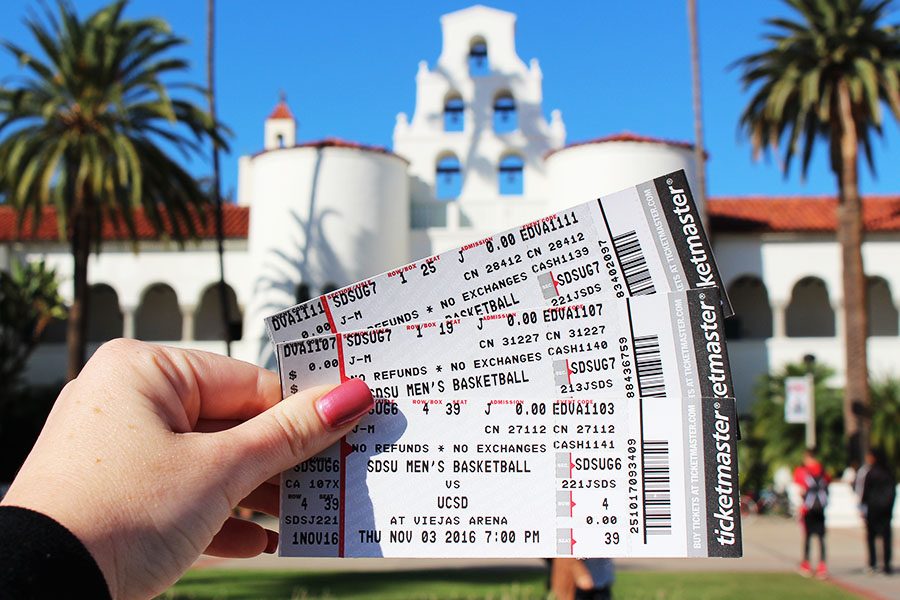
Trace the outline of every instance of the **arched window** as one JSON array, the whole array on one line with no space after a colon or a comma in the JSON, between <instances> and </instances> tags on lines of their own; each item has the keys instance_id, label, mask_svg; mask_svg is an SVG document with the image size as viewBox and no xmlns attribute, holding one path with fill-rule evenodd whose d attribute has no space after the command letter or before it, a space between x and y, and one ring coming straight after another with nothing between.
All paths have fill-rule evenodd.
<instances>
[{"instance_id":1,"label":"arched window","mask_svg":"<svg viewBox=\"0 0 900 600\"><path fill-rule=\"evenodd\" d=\"M169 286L165 284L155 284L148 288L144 293L140 304L135 313L135 337L140 340L153 341L165 341L180 340L182 336L182 314L178 302L176 292Z\"/></svg>"},{"instance_id":2,"label":"arched window","mask_svg":"<svg viewBox=\"0 0 900 600\"><path fill-rule=\"evenodd\" d=\"M279 133L276 137L277 147L280 148L284 148L285 146L285 140L284 135Z\"/></svg>"},{"instance_id":3,"label":"arched window","mask_svg":"<svg viewBox=\"0 0 900 600\"><path fill-rule=\"evenodd\" d=\"M296 286L295 293L295 297L296 303L302 303L310 300L311 296L309 286L306 284L301 283Z\"/></svg>"},{"instance_id":4,"label":"arched window","mask_svg":"<svg viewBox=\"0 0 900 600\"><path fill-rule=\"evenodd\" d=\"M493 109L493 128L496 133L507 133L517 130L517 117L516 104L512 95L508 92L501 92L495 99Z\"/></svg>"},{"instance_id":5,"label":"arched window","mask_svg":"<svg viewBox=\"0 0 900 600\"><path fill-rule=\"evenodd\" d=\"M478 37L473 39L470 45L470 51L468 57L468 65L470 76L484 76L490 73L488 57L488 50L486 41L482 38Z\"/></svg>"},{"instance_id":6,"label":"arched window","mask_svg":"<svg viewBox=\"0 0 900 600\"><path fill-rule=\"evenodd\" d=\"M729 289L729 296L736 315L726 321L726 330L730 339L765 339L772 336L772 313L766 288L762 281L758 277L750 276L743 276L734 281Z\"/></svg>"},{"instance_id":7,"label":"arched window","mask_svg":"<svg viewBox=\"0 0 900 600\"><path fill-rule=\"evenodd\" d=\"M448 132L459 132L464 130L464 103L461 97L457 94L453 94L446 99L444 107L444 130Z\"/></svg>"},{"instance_id":8,"label":"arched window","mask_svg":"<svg viewBox=\"0 0 900 600\"><path fill-rule=\"evenodd\" d=\"M794 287L790 303L786 311L786 332L788 337L835 337L835 316L829 300L827 288L822 280L814 277L807 277L799 281Z\"/></svg>"},{"instance_id":9,"label":"arched window","mask_svg":"<svg viewBox=\"0 0 900 600\"><path fill-rule=\"evenodd\" d=\"M194 317L194 339L202 341L219 340L224 340L224 327L219 296L218 283L214 283L206 288L202 295ZM232 340L240 340L242 333L241 329L242 323L240 309L238 305L236 295L232 288L226 284L226 293L228 308L228 319Z\"/></svg>"},{"instance_id":10,"label":"arched window","mask_svg":"<svg viewBox=\"0 0 900 600\"><path fill-rule=\"evenodd\" d=\"M101 342L123 336L123 315L119 307L118 295L110 285L101 284L90 286L89 293L89 305L87 329L87 342Z\"/></svg>"},{"instance_id":11,"label":"arched window","mask_svg":"<svg viewBox=\"0 0 900 600\"><path fill-rule=\"evenodd\" d=\"M462 176L460 163L456 156L452 155L447 155L439 160L436 167L436 197L443 200L454 199L460 195L462 186Z\"/></svg>"},{"instance_id":12,"label":"arched window","mask_svg":"<svg viewBox=\"0 0 900 600\"><path fill-rule=\"evenodd\" d=\"M522 195L524 187L524 174L523 176L524 164L522 158L516 155L508 155L500 161L498 172L498 186L500 195Z\"/></svg>"},{"instance_id":13,"label":"arched window","mask_svg":"<svg viewBox=\"0 0 900 600\"><path fill-rule=\"evenodd\" d=\"M322 295L326 295L338 289L339 286L332 282L326 282L322 289Z\"/></svg>"},{"instance_id":14,"label":"arched window","mask_svg":"<svg viewBox=\"0 0 900 600\"><path fill-rule=\"evenodd\" d=\"M898 336L898 312L893 302L890 288L886 280L880 277L869 277L867 282L868 326L868 336Z\"/></svg>"},{"instance_id":15,"label":"arched window","mask_svg":"<svg viewBox=\"0 0 900 600\"><path fill-rule=\"evenodd\" d=\"M68 316L62 319L52 319L46 327L41 337L41 342L49 344L60 343L65 343L67 339L68 325ZM66 311L67 311L71 308L67 304Z\"/></svg>"}]
</instances>

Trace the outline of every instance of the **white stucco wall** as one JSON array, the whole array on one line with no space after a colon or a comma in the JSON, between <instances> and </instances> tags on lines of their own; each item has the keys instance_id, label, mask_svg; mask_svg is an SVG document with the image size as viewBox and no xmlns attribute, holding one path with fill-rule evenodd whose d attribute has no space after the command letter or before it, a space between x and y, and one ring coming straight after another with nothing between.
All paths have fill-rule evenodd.
<instances>
[{"instance_id":1,"label":"white stucco wall","mask_svg":"<svg viewBox=\"0 0 900 600\"><path fill-rule=\"evenodd\" d=\"M219 280L218 259L215 242L207 241L187 243L182 250L175 243L143 242L138 247L138 252L134 252L130 243L106 242L100 253L89 256L88 285L106 284L113 288L118 298L118 306L124 317L123 335L134 334L136 311L148 289L156 284L166 284L174 290L183 319L182 324L187 334L184 341L166 341L223 352L225 343L191 341L194 317L204 291ZM66 302L71 303L73 296L73 261L67 244L46 242L6 245L4 251L24 261L44 260L57 271L60 282L60 292ZM239 309L243 311L251 291L251 280L245 276L249 272L248 263L247 244L245 240L225 240L225 264L226 282L234 290ZM64 377L66 364L65 345L60 343L43 343L37 350L30 361L26 376L29 381L44 384L56 382ZM98 344L89 344L89 352L93 352ZM104 314L95 317L104 320Z\"/></svg>"},{"instance_id":2,"label":"white stucco wall","mask_svg":"<svg viewBox=\"0 0 900 600\"><path fill-rule=\"evenodd\" d=\"M93 253L89 259L88 281L90 285L107 284L117 292L120 308L131 311L137 307L145 290L154 284L165 283L174 289L181 307L196 307L205 289L218 281L218 258L214 240L188 244L181 251L176 243L144 242L139 245L137 253L133 251L130 243L105 242L99 255ZM60 291L67 303L73 299L73 261L67 245L56 243L29 244L13 246L14 254L27 261L44 260L57 271L61 282ZM241 306L251 293L250 283L244 275L248 266L245 240L226 240L225 265L226 281L234 290Z\"/></svg>"},{"instance_id":3,"label":"white stucco wall","mask_svg":"<svg viewBox=\"0 0 900 600\"><path fill-rule=\"evenodd\" d=\"M693 151L683 147L662 143L619 141L608 141L570 146L552 153L547 158L547 171L554 211L632 186L638 183L681 169L685 170L692 190L697 191ZM704 202L694 194L701 214L705 214Z\"/></svg>"},{"instance_id":4,"label":"white stucco wall","mask_svg":"<svg viewBox=\"0 0 900 600\"><path fill-rule=\"evenodd\" d=\"M249 236L247 283L253 291L245 314L244 337L255 341L257 347L247 346L246 360L266 362L267 343L262 318L295 303L296 285L307 284L313 294L318 294L326 284L345 285L408 261L409 253L409 180L406 173L407 163L395 155L370 150L329 146L323 148L299 147L262 153L252 158L252 207Z\"/></svg>"},{"instance_id":5,"label":"white stucco wall","mask_svg":"<svg viewBox=\"0 0 900 600\"><path fill-rule=\"evenodd\" d=\"M739 278L747 275L759 278L765 284L773 320L773 336L764 340L733 340L728 343L739 403L742 410L747 410L753 399L753 388L759 376L768 371L780 369L788 362L800 362L805 354L812 354L820 362L835 368L837 372L831 383L836 386L843 385L844 348L842 340L843 322L841 311L843 296L840 277L840 249L832 234L735 234L714 234L714 249L718 265L727 287ZM787 337L786 311L795 285L805 277L817 277L825 283L835 318L836 335L832 337ZM894 305L900 308L900 263L897 259L898 245L896 236L888 234L870 234L863 245L864 266L868 276L880 276L888 282ZM869 367L872 376L900 375L900 338L892 336L869 337Z\"/></svg>"}]
</instances>

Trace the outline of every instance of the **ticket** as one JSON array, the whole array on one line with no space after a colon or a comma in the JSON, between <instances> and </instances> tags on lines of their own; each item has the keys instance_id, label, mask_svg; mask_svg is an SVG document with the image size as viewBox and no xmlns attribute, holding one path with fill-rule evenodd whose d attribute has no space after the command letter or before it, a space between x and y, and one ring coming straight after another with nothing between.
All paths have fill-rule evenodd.
<instances>
[{"instance_id":1,"label":"ticket","mask_svg":"<svg viewBox=\"0 0 900 600\"><path fill-rule=\"evenodd\" d=\"M455 249L414 262L292 307L266 318L266 328L272 343L298 340L326 333L395 326L420 321L488 315L532 306L573 304L596 298L620 298L691 289L724 289L684 172L677 171ZM723 290L720 296L725 317L733 313Z\"/></svg>"},{"instance_id":2,"label":"ticket","mask_svg":"<svg viewBox=\"0 0 900 600\"><path fill-rule=\"evenodd\" d=\"M588 302L582 304L532 308L483 316L414 323L396 327L367 329L276 344L282 386L285 396L315 385L338 383L351 377L366 380L375 397L386 401L401 398L463 398L467 399L588 397L594 399L679 396L691 389L710 397L712 381L700 381L696 367L678 370L683 358L676 327L703 328L719 346L725 338L717 290L692 290L684 292ZM687 309L687 320L675 321L671 314L674 302ZM731 388L730 374L724 360L717 368L724 385ZM696 363L698 356L686 357Z\"/></svg>"},{"instance_id":3,"label":"ticket","mask_svg":"<svg viewBox=\"0 0 900 600\"><path fill-rule=\"evenodd\" d=\"M383 390L370 415L344 441L282 475L280 554L284 556L501 557L586 557L741 556L736 444L737 424L717 291L697 291L516 311L489 318L462 318L329 336L281 344L284 390L359 376ZM496 381L505 372L503 387L477 384ZM649 357L653 365L642 373L640 364ZM601 380L603 386L574 386Z\"/></svg>"}]
</instances>

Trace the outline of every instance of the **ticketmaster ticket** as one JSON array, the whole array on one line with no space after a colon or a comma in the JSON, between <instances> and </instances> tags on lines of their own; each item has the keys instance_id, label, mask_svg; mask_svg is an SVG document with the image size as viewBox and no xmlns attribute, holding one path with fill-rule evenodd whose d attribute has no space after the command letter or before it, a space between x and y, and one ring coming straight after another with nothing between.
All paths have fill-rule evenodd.
<instances>
[{"instance_id":1,"label":"ticketmaster ticket","mask_svg":"<svg viewBox=\"0 0 900 600\"><path fill-rule=\"evenodd\" d=\"M736 418L728 360L725 352L722 304L715 288L632 298L589 300L569 305L515 308L491 315L457 317L294 340L276 345L285 396L303 387L359 377L369 384L378 400L369 417L337 445L282 475L280 554L287 556L598 557L741 556L737 481Z\"/></svg>"},{"instance_id":2,"label":"ticketmaster ticket","mask_svg":"<svg viewBox=\"0 0 900 600\"><path fill-rule=\"evenodd\" d=\"M574 304L597 297L620 298L693 289L719 289L724 316L732 315L701 219L683 171L677 171L441 254L428 257L292 307L266 318L266 329L273 343L292 341L331 332L349 331L371 327L388 327L425 320L481 316L533 306Z\"/></svg>"}]
</instances>

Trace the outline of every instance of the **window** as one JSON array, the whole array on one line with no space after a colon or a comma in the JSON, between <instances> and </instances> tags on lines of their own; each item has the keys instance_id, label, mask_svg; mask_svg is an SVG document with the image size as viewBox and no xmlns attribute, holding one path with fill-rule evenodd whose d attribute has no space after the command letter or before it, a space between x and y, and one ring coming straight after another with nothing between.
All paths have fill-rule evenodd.
<instances>
[{"instance_id":1,"label":"window","mask_svg":"<svg viewBox=\"0 0 900 600\"><path fill-rule=\"evenodd\" d=\"M456 132L463 131L464 127L464 103L461 97L457 95L451 95L446 101L444 107L444 130L448 132Z\"/></svg>"},{"instance_id":2,"label":"window","mask_svg":"<svg viewBox=\"0 0 900 600\"><path fill-rule=\"evenodd\" d=\"M503 92L497 96L494 102L493 125L495 132L500 133L507 133L516 130L518 126L515 100L509 92Z\"/></svg>"},{"instance_id":3,"label":"window","mask_svg":"<svg viewBox=\"0 0 900 600\"><path fill-rule=\"evenodd\" d=\"M456 198L460 195L462 184L462 178L460 162L454 155L448 155L439 160L436 167L436 179L435 183L436 197L443 200Z\"/></svg>"},{"instance_id":4,"label":"window","mask_svg":"<svg viewBox=\"0 0 900 600\"><path fill-rule=\"evenodd\" d=\"M283 134L277 134L276 140L277 142L277 147L280 148L284 148L285 146L285 139Z\"/></svg>"},{"instance_id":5,"label":"window","mask_svg":"<svg viewBox=\"0 0 900 600\"><path fill-rule=\"evenodd\" d=\"M489 74L489 66L487 45L483 38L475 38L471 43L468 58L468 63L469 71L471 76L484 76Z\"/></svg>"},{"instance_id":6,"label":"window","mask_svg":"<svg viewBox=\"0 0 900 600\"><path fill-rule=\"evenodd\" d=\"M772 313L766 288L762 281L756 276L743 276L731 284L728 293L736 315L725 321L726 329L729 339L765 339L772 336Z\"/></svg>"},{"instance_id":7,"label":"window","mask_svg":"<svg viewBox=\"0 0 900 600\"><path fill-rule=\"evenodd\" d=\"M786 332L788 337L835 337L835 316L829 300L828 291L823 280L813 277L808 277L799 281L794 287L790 303L786 310Z\"/></svg>"},{"instance_id":8,"label":"window","mask_svg":"<svg viewBox=\"0 0 900 600\"><path fill-rule=\"evenodd\" d=\"M867 282L868 324L868 336L898 336L898 311L894 305L889 284L883 277L869 277Z\"/></svg>"},{"instance_id":9,"label":"window","mask_svg":"<svg viewBox=\"0 0 900 600\"><path fill-rule=\"evenodd\" d=\"M194 318L194 339L202 341L224 340L224 324L222 316L222 309L217 282L207 287L203 293ZM242 323L240 310L234 290L226 284L226 297L228 316L228 324L232 340L239 340L242 335Z\"/></svg>"},{"instance_id":10,"label":"window","mask_svg":"<svg viewBox=\"0 0 900 600\"><path fill-rule=\"evenodd\" d=\"M41 340L42 342L50 344L57 343L64 343L67 341L68 319L67 316L62 319L52 319L46 327L42 335ZM68 311L70 307L66 306L66 311Z\"/></svg>"},{"instance_id":11,"label":"window","mask_svg":"<svg viewBox=\"0 0 900 600\"><path fill-rule=\"evenodd\" d=\"M182 314L178 302L176 292L169 286L165 284L154 284L144 292L142 300L135 313L135 337L140 340L155 341L165 341L180 340L182 336Z\"/></svg>"},{"instance_id":12,"label":"window","mask_svg":"<svg viewBox=\"0 0 900 600\"><path fill-rule=\"evenodd\" d=\"M89 287L89 302L90 308L87 325L87 342L102 342L123 336L124 318L119 306L118 297L116 291L108 285L102 284L96 284Z\"/></svg>"},{"instance_id":13,"label":"window","mask_svg":"<svg viewBox=\"0 0 900 600\"><path fill-rule=\"evenodd\" d=\"M524 179L523 173L524 165L522 158L516 155L508 155L501 160L498 171L498 186L500 195L523 195Z\"/></svg>"},{"instance_id":14,"label":"window","mask_svg":"<svg viewBox=\"0 0 900 600\"><path fill-rule=\"evenodd\" d=\"M311 297L309 286L306 284L301 283L296 286L295 291L295 300L297 304L309 301Z\"/></svg>"}]
</instances>

